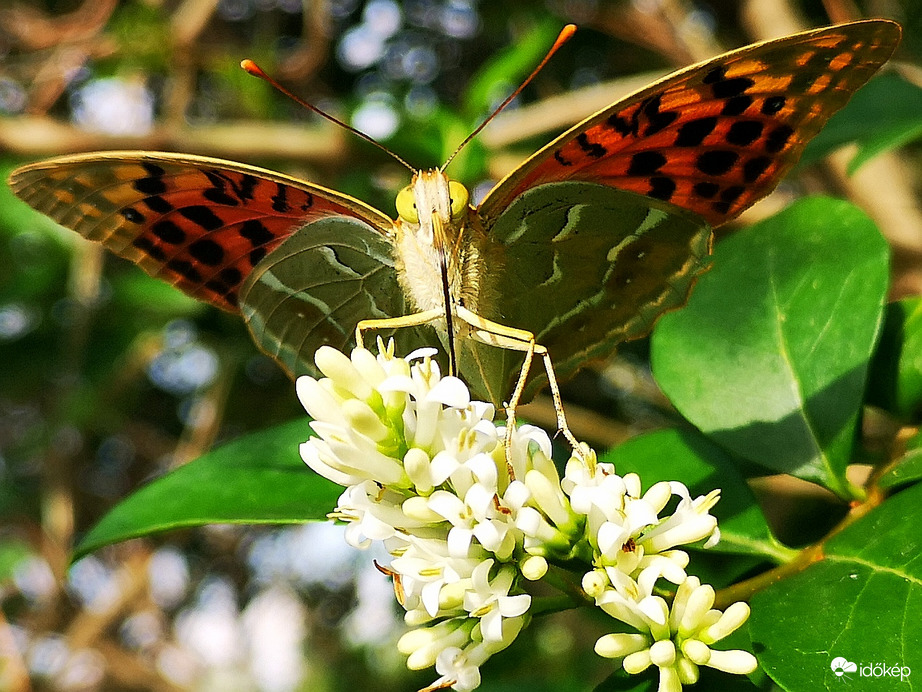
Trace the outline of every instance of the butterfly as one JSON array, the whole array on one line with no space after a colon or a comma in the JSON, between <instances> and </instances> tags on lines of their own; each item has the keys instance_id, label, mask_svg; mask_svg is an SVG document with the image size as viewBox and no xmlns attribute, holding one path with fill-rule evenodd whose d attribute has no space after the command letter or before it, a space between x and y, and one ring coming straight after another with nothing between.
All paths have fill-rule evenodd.
<instances>
[{"instance_id":1,"label":"butterfly","mask_svg":"<svg viewBox=\"0 0 922 692\"><path fill-rule=\"evenodd\" d=\"M351 345L357 326L375 326L382 337L393 336L402 352L440 338L452 348L454 365L476 396L501 404L517 381L530 346L543 344L561 379L571 375L588 361L610 355L619 343L647 334L660 314L683 305L697 276L707 267L712 231L769 193L798 160L807 142L890 57L900 41L900 26L888 20L866 20L814 30L742 48L679 71L590 116L549 143L494 186L478 206L470 205L467 190L440 170L419 171L397 198L397 219L344 194L282 174L234 162L183 154L125 151L65 156L25 166L10 174L12 191L36 209L197 298L243 316L256 343L293 375L314 373L313 354L324 343L342 349ZM527 397L542 381L535 377L523 393ZM518 351L494 347L518 340Z\"/></svg>"}]
</instances>

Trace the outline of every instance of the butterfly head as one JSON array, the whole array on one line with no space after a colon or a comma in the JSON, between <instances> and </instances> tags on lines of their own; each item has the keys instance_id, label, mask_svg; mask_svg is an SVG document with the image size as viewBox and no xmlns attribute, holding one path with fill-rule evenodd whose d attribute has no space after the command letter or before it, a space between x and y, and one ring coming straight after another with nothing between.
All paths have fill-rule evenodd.
<instances>
[{"instance_id":1,"label":"butterfly head","mask_svg":"<svg viewBox=\"0 0 922 692\"><path fill-rule=\"evenodd\" d=\"M467 189L461 184L450 179L439 170L428 170L416 173L411 184L397 194L396 205L400 222L413 228L418 242L427 244L443 254L450 247L448 229L461 227L467 216L469 195Z\"/></svg>"}]
</instances>

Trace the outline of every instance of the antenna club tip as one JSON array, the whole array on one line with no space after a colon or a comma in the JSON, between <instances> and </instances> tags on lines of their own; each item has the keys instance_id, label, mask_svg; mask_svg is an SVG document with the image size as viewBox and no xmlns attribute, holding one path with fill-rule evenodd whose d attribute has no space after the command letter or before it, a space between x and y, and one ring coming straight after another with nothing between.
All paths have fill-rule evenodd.
<instances>
[{"instance_id":1,"label":"antenna club tip","mask_svg":"<svg viewBox=\"0 0 922 692\"><path fill-rule=\"evenodd\" d=\"M259 77L264 77L265 75L262 69L258 67L258 65L250 59L246 58L248 59L243 59L240 63L240 67L247 72L252 75Z\"/></svg>"},{"instance_id":2,"label":"antenna club tip","mask_svg":"<svg viewBox=\"0 0 922 692\"><path fill-rule=\"evenodd\" d=\"M577 30L577 26L571 23L564 26L561 30L551 50L551 53L555 52L558 48L568 41L574 35Z\"/></svg>"}]
</instances>

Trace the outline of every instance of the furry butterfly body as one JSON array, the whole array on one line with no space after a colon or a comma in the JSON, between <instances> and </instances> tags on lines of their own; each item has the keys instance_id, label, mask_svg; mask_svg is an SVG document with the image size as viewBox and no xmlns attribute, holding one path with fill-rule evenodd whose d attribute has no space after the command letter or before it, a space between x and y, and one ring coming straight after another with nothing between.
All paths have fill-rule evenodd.
<instances>
[{"instance_id":1,"label":"furry butterfly body","mask_svg":"<svg viewBox=\"0 0 922 692\"><path fill-rule=\"evenodd\" d=\"M899 41L899 26L886 20L870 20L816 30L740 49L677 72L591 116L540 150L494 187L478 207L457 203L461 193L438 171L418 172L409 190L417 208L394 218L341 193L264 169L203 157L144 152L116 152L61 157L19 168L10 178L12 189L33 207L199 298L243 315L256 342L292 374L313 372L312 355L321 344L349 347L357 323L441 310L442 319L434 323L443 340L457 337L459 371L477 395L499 403L508 397L523 355L480 343L475 325L451 318L461 310L531 334L548 349L560 377L571 375L588 360L610 354L620 342L646 334L660 314L683 304L710 251L711 228L733 218L772 190L797 160L807 142L889 58ZM390 330L403 350L432 342L431 326L417 324Z\"/></svg>"}]
</instances>

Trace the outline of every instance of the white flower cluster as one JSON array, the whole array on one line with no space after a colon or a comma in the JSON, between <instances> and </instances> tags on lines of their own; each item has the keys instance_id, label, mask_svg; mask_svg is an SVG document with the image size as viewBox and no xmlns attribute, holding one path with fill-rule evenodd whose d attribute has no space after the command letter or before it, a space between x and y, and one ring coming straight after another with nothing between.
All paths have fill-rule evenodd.
<instances>
[{"instance_id":1,"label":"white flower cluster","mask_svg":"<svg viewBox=\"0 0 922 692\"><path fill-rule=\"evenodd\" d=\"M637 630L637 634L608 634L595 645L599 655L620 658L627 673L641 672L652 663L660 668L660 692L675 690L696 680L699 664L744 674L755 669L755 658L743 651L713 651L709 646L744 623L749 608L740 602L723 613L712 609L714 589L685 574L689 554L674 547L707 539L710 545L719 539L715 519L709 512L720 496L717 491L693 500L682 483L658 483L642 494L639 476L617 476L610 465L596 462L594 453L585 445L570 459L562 482L551 459L551 442L543 430L525 424L514 431L507 450L505 429L493 423L493 405L471 401L467 387L457 377L442 377L432 349L422 349L403 359L381 346L379 356L359 347L349 357L327 346L316 351L315 362L325 378L300 377L296 388L316 434L301 446L301 456L312 469L346 488L332 517L348 522L347 542L360 548L381 540L394 559L384 570L393 578L396 595L412 628L397 644L412 670L434 666L440 676L429 689L473 690L480 685L480 666L495 653L509 646L527 623L532 602L524 584L543 578L551 565L584 565L583 590L606 613ZM653 588L661 578L679 587L671 606ZM679 503L671 515L659 516L675 495Z\"/></svg>"}]
</instances>

